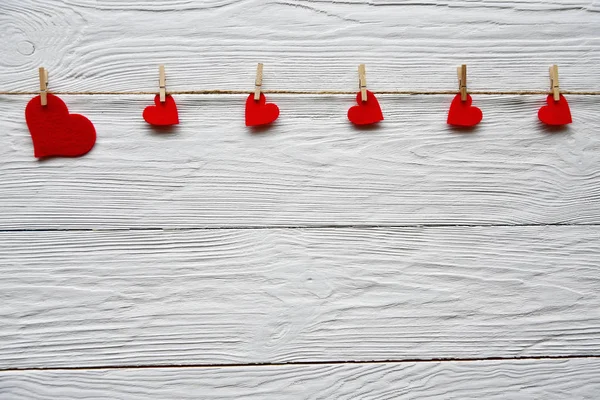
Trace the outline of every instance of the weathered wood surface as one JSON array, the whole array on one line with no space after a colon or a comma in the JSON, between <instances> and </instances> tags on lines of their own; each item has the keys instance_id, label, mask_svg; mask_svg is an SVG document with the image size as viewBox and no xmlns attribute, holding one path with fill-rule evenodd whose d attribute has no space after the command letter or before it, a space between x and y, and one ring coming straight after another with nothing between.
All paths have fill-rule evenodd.
<instances>
[{"instance_id":1,"label":"weathered wood surface","mask_svg":"<svg viewBox=\"0 0 600 400\"><path fill-rule=\"evenodd\" d=\"M268 362L462 358L600 354L600 233L597 226L443 227L388 229L237 229L173 231L0 232L0 264L2 268L0 312L2 330L1 367L214 364Z\"/></svg>"},{"instance_id":2,"label":"weathered wood surface","mask_svg":"<svg viewBox=\"0 0 600 400\"><path fill-rule=\"evenodd\" d=\"M600 392L600 359L569 359L565 360L521 360L461 362L394 363L371 364L262 366L258 367L115 369L76 371L13 371L0 373L0 397L13 400L78 399L141 400L188 399L220 399L224 400L255 399L317 399L338 400L347 399L382 400L439 398L449 400L482 399L491 400L520 399L524 400L539 399L551 400L578 399L595 400Z\"/></svg>"},{"instance_id":3,"label":"weathered wood surface","mask_svg":"<svg viewBox=\"0 0 600 400\"><path fill-rule=\"evenodd\" d=\"M99 130L97 147L84 158L35 161L23 114L29 95L0 95L0 368L123 366L270 362L599 355L600 343L600 96L568 96L575 121L567 130L547 130L535 118L545 96L473 96L485 114L482 125L472 133L453 131L444 124L451 95L379 96L386 119L379 129L357 130L345 118L354 96L270 95L283 111L280 119L270 131L254 132L243 127L243 95L177 95L182 125L170 132L155 132L141 120L142 109L153 101L150 95L63 96L72 112L86 114ZM0 4L0 92L37 91L37 67L48 67L51 91L92 92L157 91L157 64L166 64L167 90L252 90L257 61L265 63L264 90L357 90L357 64L366 62L368 86L374 91L443 91L457 89L455 66L468 64L471 91L548 90L548 65L559 64L561 88L570 91L600 91L600 2L587 0L443 1L210 0L206 1L4 0ZM318 398L595 399L600 391L598 358L596 359L352 364L0 372L0 399L51 399L253 398ZM522 225L473 227L467 225Z\"/></svg>"},{"instance_id":4,"label":"weathered wood surface","mask_svg":"<svg viewBox=\"0 0 600 400\"><path fill-rule=\"evenodd\" d=\"M172 90L225 89L252 89L257 61L266 63L264 89L325 90L351 90L357 87L357 64L366 62L369 86L376 90L452 90L457 87L455 66L466 62L469 66L469 87L478 90L546 90L549 84L548 66L555 63L560 66L561 84L567 90L600 91L600 2L587 0L525 1L354 1L174 1L54 0L5 0L0 3L1 48L0 53L0 90L23 91L37 90L36 70L42 64L50 70L50 89L65 91L137 91L157 90L157 64L166 63L167 85Z\"/></svg>"},{"instance_id":5,"label":"weathered wood surface","mask_svg":"<svg viewBox=\"0 0 600 400\"><path fill-rule=\"evenodd\" d=\"M575 121L564 131L547 130L537 122L537 110L544 102L544 96L477 96L474 101L484 110L484 122L473 132L454 131L444 123L451 96L380 96L386 119L379 128L364 131L352 128L346 118L346 110L354 104L353 96L270 96L280 105L282 116L272 129L257 133L246 128L243 121L244 95L177 96L182 124L170 132L155 132L141 119L142 108L152 103L152 96L133 96L63 96L72 111L87 115L96 125L99 140L91 153L81 158L38 161L33 157L32 143L23 118L23 109L30 96L0 96L3 111L0 115L2 146L0 150L0 229L175 228L258 226L278 226L458 224L600 224L600 118L596 96L569 96Z\"/></svg>"}]
</instances>

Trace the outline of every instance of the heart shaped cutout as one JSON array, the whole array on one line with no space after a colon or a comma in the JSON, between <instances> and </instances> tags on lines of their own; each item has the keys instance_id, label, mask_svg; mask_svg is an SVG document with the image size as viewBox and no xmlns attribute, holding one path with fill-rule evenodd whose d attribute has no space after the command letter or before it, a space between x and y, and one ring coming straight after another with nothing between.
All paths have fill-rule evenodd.
<instances>
[{"instance_id":1,"label":"heart shaped cutout","mask_svg":"<svg viewBox=\"0 0 600 400\"><path fill-rule=\"evenodd\" d=\"M96 132L94 126L90 120L80 114L69 114L66 104L58 97L47 93L47 105L42 107L40 95L30 100L26 107L25 114L26 122L31 135L34 147L34 157L39 158L53 156L60 156L71 157L84 155L92 149L96 140Z\"/></svg>"},{"instance_id":2,"label":"heart shaped cutout","mask_svg":"<svg viewBox=\"0 0 600 400\"><path fill-rule=\"evenodd\" d=\"M254 94L250 94L246 100L245 115L245 122L246 126L257 126L269 124L275 121L279 115L279 109L277 105L273 103L266 103L266 98L263 93L260 93L260 99L257 101L254 100Z\"/></svg>"},{"instance_id":3,"label":"heart shaped cutout","mask_svg":"<svg viewBox=\"0 0 600 400\"><path fill-rule=\"evenodd\" d=\"M160 96L156 95L154 99L155 106L149 106L144 109L143 113L143 117L146 122L152 125L159 126L165 126L174 125L179 123L178 112L176 104L172 96L170 95L166 95L165 102L160 102Z\"/></svg>"},{"instance_id":4,"label":"heart shaped cutout","mask_svg":"<svg viewBox=\"0 0 600 400\"><path fill-rule=\"evenodd\" d=\"M448 114L447 123L454 126L469 127L475 126L481 121L483 116L482 112L479 108L472 106L472 98L468 93L465 101L461 101L461 95L457 93L452 102Z\"/></svg>"},{"instance_id":5,"label":"heart shaped cutout","mask_svg":"<svg viewBox=\"0 0 600 400\"><path fill-rule=\"evenodd\" d=\"M563 125L572 123L572 119L568 103L565 97L561 93L559 101L554 101L553 95L548 95L547 100L546 99L547 105L540 108L538 112L538 116L539 120L548 125Z\"/></svg>"},{"instance_id":6,"label":"heart shaped cutout","mask_svg":"<svg viewBox=\"0 0 600 400\"><path fill-rule=\"evenodd\" d=\"M367 101L363 102L361 98L361 93L358 91L356 98L357 105L352 107L348 110L348 119L353 123L357 125L366 125L379 122L384 119L380 106L377 99L373 93L367 90Z\"/></svg>"}]
</instances>

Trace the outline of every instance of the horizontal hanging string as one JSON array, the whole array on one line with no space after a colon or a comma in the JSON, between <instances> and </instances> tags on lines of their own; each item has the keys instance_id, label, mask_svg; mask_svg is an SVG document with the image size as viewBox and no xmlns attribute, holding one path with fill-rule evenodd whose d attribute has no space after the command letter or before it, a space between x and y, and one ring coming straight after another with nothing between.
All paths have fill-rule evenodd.
<instances>
[{"instance_id":1,"label":"horizontal hanging string","mask_svg":"<svg viewBox=\"0 0 600 400\"><path fill-rule=\"evenodd\" d=\"M148 95L157 94L156 90L152 92L147 91L101 92L79 91L49 91L50 93L58 95ZM312 91L290 90L263 90L262 92L266 94L285 94L308 95L349 95L358 93L358 91ZM232 94L250 94L254 92L250 90L192 90L190 91L168 91L167 94L178 95L190 95L195 94L202 95L215 94L219 95ZM550 91L531 90L525 91L469 91L469 94L476 95L549 95ZM377 94L387 95L391 94L404 95L445 95L458 94L457 90L427 91L394 91L384 90L382 91L373 91ZM561 90L560 93L566 95L580 95L593 96L600 95L600 91L571 91ZM30 92L0 91L0 95L38 95L40 92Z\"/></svg>"}]
</instances>

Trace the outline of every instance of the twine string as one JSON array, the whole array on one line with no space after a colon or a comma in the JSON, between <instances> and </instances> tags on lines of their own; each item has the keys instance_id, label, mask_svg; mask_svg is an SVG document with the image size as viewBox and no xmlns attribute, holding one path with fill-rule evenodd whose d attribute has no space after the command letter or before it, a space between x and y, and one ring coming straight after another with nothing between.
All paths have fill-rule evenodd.
<instances>
[{"instance_id":1,"label":"twine string","mask_svg":"<svg viewBox=\"0 0 600 400\"><path fill-rule=\"evenodd\" d=\"M158 94L154 91L102 91L98 92L86 91L51 91L51 93L58 95L147 95ZM349 95L356 94L358 91L337 91L331 90L315 91L293 90L263 90L262 92L266 94L318 95ZM168 91L168 94L177 95L206 95L249 94L254 92L250 90L191 90L187 91ZM425 91L395 90L385 90L381 91L374 91L377 95L449 95L459 93L455 90ZM469 94L478 95L549 95L550 91L535 90L513 91L478 91L469 91ZM600 91L573 91L561 90L561 94L570 95L578 95L595 96L600 95ZM40 92L26 91L0 91L0 95L38 95Z\"/></svg>"}]
</instances>

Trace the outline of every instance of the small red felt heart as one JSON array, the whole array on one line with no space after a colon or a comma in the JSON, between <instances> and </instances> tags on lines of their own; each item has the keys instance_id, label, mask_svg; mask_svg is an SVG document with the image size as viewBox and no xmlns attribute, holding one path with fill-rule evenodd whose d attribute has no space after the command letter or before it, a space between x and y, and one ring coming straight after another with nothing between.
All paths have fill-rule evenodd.
<instances>
[{"instance_id":1,"label":"small red felt heart","mask_svg":"<svg viewBox=\"0 0 600 400\"><path fill-rule=\"evenodd\" d=\"M568 103L565 97L561 94L558 101L554 101L553 95L549 95L546 99L547 105L540 108L538 112L538 116L539 120L548 125L563 125L572 123L572 119Z\"/></svg>"},{"instance_id":2,"label":"small red felt heart","mask_svg":"<svg viewBox=\"0 0 600 400\"><path fill-rule=\"evenodd\" d=\"M165 102L160 102L160 96L156 95L154 99L155 106L149 106L144 109L143 113L143 117L146 122L152 125L163 126L167 126L177 124L179 123L178 112L175 102L171 95L166 95Z\"/></svg>"},{"instance_id":3,"label":"small red felt heart","mask_svg":"<svg viewBox=\"0 0 600 400\"><path fill-rule=\"evenodd\" d=\"M447 123L451 125L458 126L469 127L477 125L481 121L483 116L482 112L479 108L472 106L472 98L468 93L465 101L461 101L461 95L457 93L452 102L448 114Z\"/></svg>"},{"instance_id":4,"label":"small red felt heart","mask_svg":"<svg viewBox=\"0 0 600 400\"><path fill-rule=\"evenodd\" d=\"M357 105L352 107L348 110L348 119L353 123L357 125L365 125L379 122L384 119L380 106L377 99L373 93L367 90L367 101L363 102L361 98L361 93L358 91L356 98Z\"/></svg>"},{"instance_id":5,"label":"small red felt heart","mask_svg":"<svg viewBox=\"0 0 600 400\"><path fill-rule=\"evenodd\" d=\"M260 99L257 101L254 100L254 94L250 94L246 100L245 115L245 122L246 126L256 126L270 124L278 118L279 114L279 109L277 105L273 103L266 103L266 98L263 93L260 93Z\"/></svg>"},{"instance_id":6,"label":"small red felt heart","mask_svg":"<svg viewBox=\"0 0 600 400\"><path fill-rule=\"evenodd\" d=\"M26 121L31 135L34 147L34 156L38 158L52 156L65 156L70 157L83 155L90 151L96 142L96 131L90 120L80 114L69 114L66 104L58 97L47 93L47 105L42 107L40 95L30 100L26 107L25 114Z\"/></svg>"}]
</instances>

